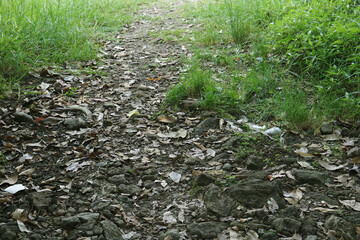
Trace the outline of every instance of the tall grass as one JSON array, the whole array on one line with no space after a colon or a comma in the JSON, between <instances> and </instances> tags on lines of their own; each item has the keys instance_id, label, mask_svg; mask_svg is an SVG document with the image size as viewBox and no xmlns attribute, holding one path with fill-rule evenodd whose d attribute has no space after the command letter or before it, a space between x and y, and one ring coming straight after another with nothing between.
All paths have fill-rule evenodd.
<instances>
[{"instance_id":1,"label":"tall grass","mask_svg":"<svg viewBox=\"0 0 360 240\"><path fill-rule=\"evenodd\" d=\"M132 1L128 0L121 1L117 0L0 0L0 78L13 78L19 77L29 69L38 66L45 66L52 63L58 63L75 60L86 60L94 57L96 53L95 37L100 31L117 30L124 24L131 20L131 13L137 4L145 0L136 0Z\"/></svg>"}]
</instances>

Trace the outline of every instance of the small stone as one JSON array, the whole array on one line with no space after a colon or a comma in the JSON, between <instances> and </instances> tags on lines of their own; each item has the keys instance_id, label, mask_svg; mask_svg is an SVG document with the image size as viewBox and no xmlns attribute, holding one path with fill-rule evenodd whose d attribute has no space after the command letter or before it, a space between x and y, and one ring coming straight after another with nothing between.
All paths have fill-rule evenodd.
<instances>
[{"instance_id":1,"label":"small stone","mask_svg":"<svg viewBox=\"0 0 360 240\"><path fill-rule=\"evenodd\" d=\"M202 134L210 129L215 129L219 127L219 119L215 118L208 118L206 119L196 126L194 131L195 135L202 135Z\"/></svg>"},{"instance_id":2,"label":"small stone","mask_svg":"<svg viewBox=\"0 0 360 240\"><path fill-rule=\"evenodd\" d=\"M323 124L320 128L321 135L322 134L332 134L333 132L333 124L329 123L327 123Z\"/></svg>"},{"instance_id":3,"label":"small stone","mask_svg":"<svg viewBox=\"0 0 360 240\"><path fill-rule=\"evenodd\" d=\"M129 194L130 195L134 195L142 190L136 185L132 184L120 184L118 187L118 191L121 193Z\"/></svg>"},{"instance_id":4,"label":"small stone","mask_svg":"<svg viewBox=\"0 0 360 240\"><path fill-rule=\"evenodd\" d=\"M187 165L191 165L189 166L195 165L198 161L197 162L196 158L188 158L183 162Z\"/></svg>"},{"instance_id":5,"label":"small stone","mask_svg":"<svg viewBox=\"0 0 360 240\"><path fill-rule=\"evenodd\" d=\"M268 199L272 198L276 201L280 208L285 208L285 202L282 197L282 194L279 187L277 186L275 182L262 181L257 179L255 180L251 180L244 182L233 184L226 190L233 199L246 207L251 208L261 208L267 203Z\"/></svg>"},{"instance_id":6,"label":"small stone","mask_svg":"<svg viewBox=\"0 0 360 240\"><path fill-rule=\"evenodd\" d=\"M312 185L323 185L327 182L330 182L331 180L328 173L318 172L319 171L301 170L294 170L294 174L296 181L300 183L300 184L304 184L306 183Z\"/></svg>"},{"instance_id":7,"label":"small stone","mask_svg":"<svg viewBox=\"0 0 360 240\"><path fill-rule=\"evenodd\" d=\"M288 233L292 234L298 232L299 232L301 226L301 222L291 218L277 218L279 219L275 219L272 223L273 227L279 232L284 234L288 234Z\"/></svg>"},{"instance_id":8,"label":"small stone","mask_svg":"<svg viewBox=\"0 0 360 240\"><path fill-rule=\"evenodd\" d=\"M64 121L64 123L65 127L69 129L70 130L80 130L78 129L83 128L87 127L87 125L85 121L81 118L69 118Z\"/></svg>"},{"instance_id":9,"label":"small stone","mask_svg":"<svg viewBox=\"0 0 360 240\"><path fill-rule=\"evenodd\" d=\"M120 231L116 224L109 220L105 220L101 222L101 224L103 229L104 235L106 240L121 240L123 239Z\"/></svg>"},{"instance_id":10,"label":"small stone","mask_svg":"<svg viewBox=\"0 0 360 240\"><path fill-rule=\"evenodd\" d=\"M80 219L79 218L75 216L70 216L72 217L67 217L62 219L62 224L60 225L66 229L75 229L77 225L81 224L80 223Z\"/></svg>"},{"instance_id":11,"label":"small stone","mask_svg":"<svg viewBox=\"0 0 360 240\"><path fill-rule=\"evenodd\" d=\"M277 240L279 239L276 233L265 233L259 238L262 240Z\"/></svg>"},{"instance_id":12,"label":"small stone","mask_svg":"<svg viewBox=\"0 0 360 240\"><path fill-rule=\"evenodd\" d=\"M315 235L309 235L304 239L307 240L317 240L317 236Z\"/></svg>"},{"instance_id":13,"label":"small stone","mask_svg":"<svg viewBox=\"0 0 360 240\"><path fill-rule=\"evenodd\" d=\"M232 212L236 207L236 202L232 199L220 189L221 188L215 185L216 184L212 184L207 187L207 189L204 194L204 203L207 209L208 210L220 216L224 217L230 215Z\"/></svg>"},{"instance_id":14,"label":"small stone","mask_svg":"<svg viewBox=\"0 0 360 240\"><path fill-rule=\"evenodd\" d=\"M215 182L216 180L215 178L210 175L209 175L205 173L203 173L199 174L194 180L194 183L193 184L195 187L200 186L206 186L210 184Z\"/></svg>"},{"instance_id":15,"label":"small stone","mask_svg":"<svg viewBox=\"0 0 360 240\"><path fill-rule=\"evenodd\" d=\"M350 158L353 158L359 156L360 154L359 148L357 147L355 147L351 149L347 152L347 156Z\"/></svg>"},{"instance_id":16,"label":"small stone","mask_svg":"<svg viewBox=\"0 0 360 240\"><path fill-rule=\"evenodd\" d=\"M13 240L17 239L17 234L19 231L17 225L14 223L7 223L5 224L0 226L0 239L3 240Z\"/></svg>"},{"instance_id":17,"label":"small stone","mask_svg":"<svg viewBox=\"0 0 360 240\"><path fill-rule=\"evenodd\" d=\"M124 174L120 174L122 175L116 175L112 176L109 178L109 182L115 184L115 185L124 184L128 184L128 182Z\"/></svg>"},{"instance_id":18,"label":"small stone","mask_svg":"<svg viewBox=\"0 0 360 240\"><path fill-rule=\"evenodd\" d=\"M345 137L349 136L350 134L350 130L348 128L344 127L341 129L341 135Z\"/></svg>"},{"instance_id":19,"label":"small stone","mask_svg":"<svg viewBox=\"0 0 360 240\"><path fill-rule=\"evenodd\" d=\"M22 122L35 123L35 122L32 116L30 116L30 115L23 112L18 112L18 111L13 114L14 118L14 120L18 122Z\"/></svg>"},{"instance_id":20,"label":"small stone","mask_svg":"<svg viewBox=\"0 0 360 240\"><path fill-rule=\"evenodd\" d=\"M245 163L248 169L253 170L258 170L262 169L265 165L265 163L262 158L261 158L254 156L249 156L246 161L246 163Z\"/></svg>"},{"instance_id":21,"label":"small stone","mask_svg":"<svg viewBox=\"0 0 360 240\"><path fill-rule=\"evenodd\" d=\"M231 171L233 168L231 164L227 163L225 163L223 167L224 170L227 171Z\"/></svg>"},{"instance_id":22,"label":"small stone","mask_svg":"<svg viewBox=\"0 0 360 240\"><path fill-rule=\"evenodd\" d=\"M350 132L350 136L353 137L357 138L360 137L360 131L356 129L354 129Z\"/></svg>"},{"instance_id":23,"label":"small stone","mask_svg":"<svg viewBox=\"0 0 360 240\"><path fill-rule=\"evenodd\" d=\"M30 200L32 204L37 210L48 209L48 207L52 204L53 200L53 193L49 191L46 191L42 192L35 192L30 195Z\"/></svg>"},{"instance_id":24,"label":"small stone","mask_svg":"<svg viewBox=\"0 0 360 240\"><path fill-rule=\"evenodd\" d=\"M337 239L343 238L345 240L351 240L356 239L356 233L352 224L341 218L334 215L331 215L325 222L325 228L329 230L333 230L337 233L336 234Z\"/></svg>"},{"instance_id":25,"label":"small stone","mask_svg":"<svg viewBox=\"0 0 360 240\"><path fill-rule=\"evenodd\" d=\"M195 223L188 225L188 232L190 236L199 238L204 239L212 239L217 237L219 233L228 227L228 224L227 224L223 222L204 222L200 223Z\"/></svg>"},{"instance_id":26,"label":"small stone","mask_svg":"<svg viewBox=\"0 0 360 240\"><path fill-rule=\"evenodd\" d=\"M82 222L96 221L99 217L100 215L99 213L83 212L85 213L81 213L75 216L78 217L81 221Z\"/></svg>"},{"instance_id":27,"label":"small stone","mask_svg":"<svg viewBox=\"0 0 360 240\"><path fill-rule=\"evenodd\" d=\"M179 240L180 238L180 234L178 230L176 229L169 229L168 231L160 236L160 240Z\"/></svg>"}]
</instances>

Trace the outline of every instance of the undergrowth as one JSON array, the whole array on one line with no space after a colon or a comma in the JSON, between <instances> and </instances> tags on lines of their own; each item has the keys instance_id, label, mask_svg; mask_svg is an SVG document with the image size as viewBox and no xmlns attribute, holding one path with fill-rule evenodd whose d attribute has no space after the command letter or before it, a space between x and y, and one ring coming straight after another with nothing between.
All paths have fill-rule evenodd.
<instances>
[{"instance_id":1,"label":"undergrowth","mask_svg":"<svg viewBox=\"0 0 360 240\"><path fill-rule=\"evenodd\" d=\"M114 31L118 31L120 27L129 22L133 19L133 12L139 4L150 1L146 0L125 1L107 0L79 0L75 1L69 0L0 0L0 80L0 91L12 83L7 79L19 79L28 71L36 67L44 66L46 67L52 64L60 64L68 61L81 60L83 61L95 58L98 46L96 39L100 38L105 32Z\"/></svg>"},{"instance_id":2,"label":"undergrowth","mask_svg":"<svg viewBox=\"0 0 360 240\"><path fill-rule=\"evenodd\" d=\"M197 42L194 46L196 49L194 58L203 63L203 71L214 68L206 62L214 63L219 67L226 67L227 74L220 76L220 82L231 82L231 89L236 89L237 94L233 109L244 109L255 119L264 121L264 115L271 116L296 128L305 129L317 127L321 122L338 118L354 121L360 120L360 69L359 65L360 57L360 1L356 0L256 0L252 1L238 0L225 0L221 1L199 1L196 8L187 8L187 17L203 24L195 35ZM191 97L197 97L209 106L226 111L226 104L222 105L215 90L218 85L211 81L206 83L210 86L203 86L203 93ZM188 90L183 80L180 85L170 90L169 96L177 91L181 92L182 98L189 97ZM218 50L225 48L229 51L223 55L226 60L222 60Z\"/></svg>"}]
</instances>

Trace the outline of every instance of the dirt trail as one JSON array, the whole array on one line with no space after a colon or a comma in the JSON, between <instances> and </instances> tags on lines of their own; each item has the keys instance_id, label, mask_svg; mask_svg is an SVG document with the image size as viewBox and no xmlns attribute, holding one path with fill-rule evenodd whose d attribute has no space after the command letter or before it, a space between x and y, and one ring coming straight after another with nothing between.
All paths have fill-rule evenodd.
<instances>
[{"instance_id":1,"label":"dirt trail","mask_svg":"<svg viewBox=\"0 0 360 240\"><path fill-rule=\"evenodd\" d=\"M138 12L141 19L124 29L117 37L117 41L105 41L99 54L103 60L101 64L94 61L84 64L103 71L107 75L91 74L72 75L76 68L66 74L58 74L46 69L32 81L39 84L38 90L43 94L25 96L17 100L12 99L4 100L1 106L0 130L1 152L5 165L0 172L0 219L0 239L107 239L293 239L355 239L359 228L358 177L357 169L352 169L345 158L318 166L312 163L322 154L333 161L335 157L329 146L339 146L337 141L324 142L322 136L308 139L291 132L284 132L285 146L275 138L261 131L245 132L241 129L247 124L245 120L222 119L211 113L195 113L187 110L170 112L171 117L157 116L168 87L176 83L183 69L180 58L191 54L188 46L166 41L160 37L154 38L148 33L167 29L182 28L191 29L194 25L176 15L184 1L169 1L164 4L156 4ZM294 153L294 150L306 146L315 153ZM349 149L357 143L357 138L346 138ZM15 185L18 189L11 193L7 187Z\"/></svg>"}]
</instances>

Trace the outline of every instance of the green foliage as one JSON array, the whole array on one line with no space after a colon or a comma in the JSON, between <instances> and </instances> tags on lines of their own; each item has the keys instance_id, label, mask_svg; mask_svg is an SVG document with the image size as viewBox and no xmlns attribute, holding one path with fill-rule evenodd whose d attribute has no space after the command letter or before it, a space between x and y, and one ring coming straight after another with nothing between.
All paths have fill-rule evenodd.
<instances>
[{"instance_id":1,"label":"green foliage","mask_svg":"<svg viewBox=\"0 0 360 240\"><path fill-rule=\"evenodd\" d=\"M234 111L239 108L239 102L240 102L238 94L233 88L232 84L226 84L223 82L218 82L214 80L210 71L203 70L200 68L198 63L194 63L189 70L187 74L183 76L181 81L178 84L171 88L167 94L165 101L165 105L169 106L171 105L176 106L180 106L183 100L190 98L191 99L198 99L199 102L198 107L201 109L222 110L227 111Z\"/></svg>"},{"instance_id":2,"label":"green foliage","mask_svg":"<svg viewBox=\"0 0 360 240\"><path fill-rule=\"evenodd\" d=\"M102 0L29 0L25 1L21 0L0 0L0 76L7 78L11 77L20 78L23 73L34 67L74 60L87 60L95 57L97 49L94 37L99 36L102 32L116 29L120 26L132 20L131 13L139 3L145 0L130 1Z\"/></svg>"}]
</instances>

